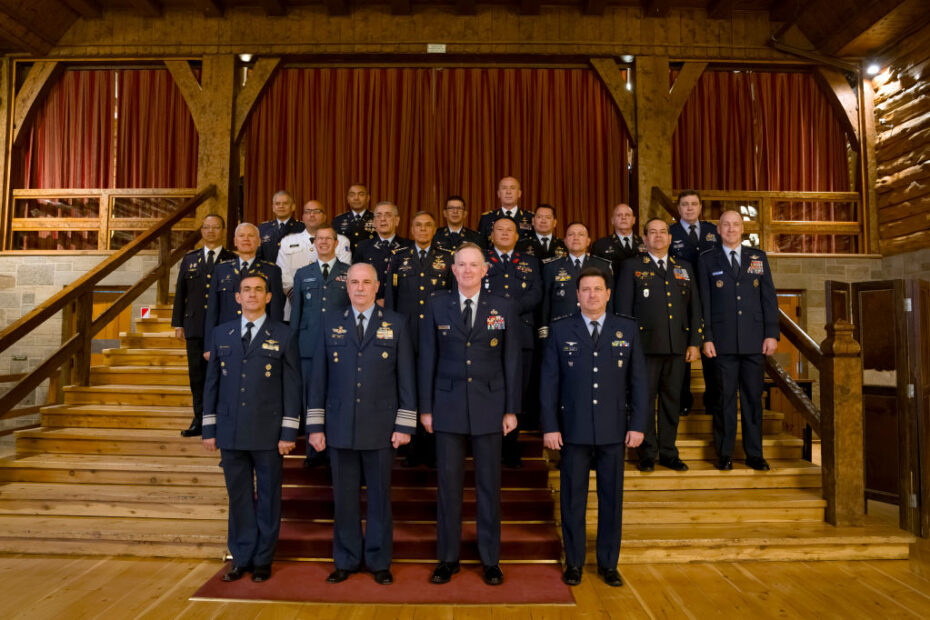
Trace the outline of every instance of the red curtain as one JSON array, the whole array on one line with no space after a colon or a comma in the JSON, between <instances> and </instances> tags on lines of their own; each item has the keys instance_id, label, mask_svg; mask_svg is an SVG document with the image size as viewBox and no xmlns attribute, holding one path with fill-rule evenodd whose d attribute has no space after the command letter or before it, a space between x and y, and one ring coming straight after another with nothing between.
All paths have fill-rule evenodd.
<instances>
[{"instance_id":1,"label":"red curtain","mask_svg":"<svg viewBox=\"0 0 930 620\"><path fill-rule=\"evenodd\" d=\"M826 98L810 74L736 71L706 71L701 77L684 108L672 139L673 183L676 188L731 190L808 191L850 191L850 181L846 139L843 128Z\"/></svg>"},{"instance_id":2,"label":"red curtain","mask_svg":"<svg viewBox=\"0 0 930 620\"><path fill-rule=\"evenodd\" d=\"M26 188L184 188L196 186L197 153L198 137L189 111L167 70L132 69L120 70L65 70L37 107L23 148L19 149L14 186Z\"/></svg>"},{"instance_id":3,"label":"red curtain","mask_svg":"<svg viewBox=\"0 0 930 620\"><path fill-rule=\"evenodd\" d=\"M118 96L119 116L116 188L188 188L197 186L198 135L186 103L168 71L163 69L117 71L119 88Z\"/></svg>"},{"instance_id":4,"label":"red curtain","mask_svg":"<svg viewBox=\"0 0 930 620\"><path fill-rule=\"evenodd\" d=\"M249 120L245 141L245 221L268 220L272 193L281 188L291 189L300 203L313 198L323 200L331 217L345 209L344 192L354 181L368 185L374 201L386 199L399 204L404 235L411 212L423 209L438 215L448 194L462 194L468 203L470 224L475 227L482 211L496 207L496 183L502 176L513 175L522 182L524 207L531 209L540 202L556 205L562 226L579 218L593 225L592 234L606 234L611 206L628 198L627 135L614 103L593 72L579 69L398 69L390 68L344 69L293 68L279 71Z\"/></svg>"}]
</instances>

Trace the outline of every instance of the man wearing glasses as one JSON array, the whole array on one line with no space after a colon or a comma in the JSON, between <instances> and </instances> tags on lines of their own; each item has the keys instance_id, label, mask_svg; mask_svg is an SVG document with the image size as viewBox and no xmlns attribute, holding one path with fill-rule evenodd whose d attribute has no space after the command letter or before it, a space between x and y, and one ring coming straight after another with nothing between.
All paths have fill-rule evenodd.
<instances>
[{"instance_id":1,"label":"man wearing glasses","mask_svg":"<svg viewBox=\"0 0 930 620\"><path fill-rule=\"evenodd\" d=\"M464 241L480 244L480 234L476 231L465 227L467 212L465 200L460 196L452 194L446 201L443 213L446 225L438 229L433 238L433 244L450 251L454 251Z\"/></svg>"}]
</instances>

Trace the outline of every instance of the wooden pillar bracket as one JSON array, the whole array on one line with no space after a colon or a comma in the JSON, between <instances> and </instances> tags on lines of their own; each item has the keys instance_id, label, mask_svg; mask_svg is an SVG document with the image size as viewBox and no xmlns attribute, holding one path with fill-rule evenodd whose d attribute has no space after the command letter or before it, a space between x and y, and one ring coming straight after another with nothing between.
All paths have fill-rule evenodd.
<instances>
[{"instance_id":1,"label":"wooden pillar bracket","mask_svg":"<svg viewBox=\"0 0 930 620\"><path fill-rule=\"evenodd\" d=\"M246 122L253 108L281 63L281 57L264 57L257 60L245 84L235 97L235 103L233 127L233 136L234 142L238 142L240 138Z\"/></svg>"},{"instance_id":2,"label":"wooden pillar bracket","mask_svg":"<svg viewBox=\"0 0 930 620\"><path fill-rule=\"evenodd\" d=\"M669 89L668 94L668 119L671 124L669 135L673 133L674 127L691 93L708 64L707 62L688 62L683 65L679 74Z\"/></svg>"},{"instance_id":3,"label":"wooden pillar bracket","mask_svg":"<svg viewBox=\"0 0 930 620\"><path fill-rule=\"evenodd\" d=\"M814 75L819 85L837 114L851 144L853 149L860 152L859 103L857 94L850 85L844 73L834 68L820 66L815 68Z\"/></svg>"},{"instance_id":4,"label":"wooden pillar bracket","mask_svg":"<svg viewBox=\"0 0 930 620\"><path fill-rule=\"evenodd\" d=\"M185 60L165 60L165 65L186 102L198 132L206 131L205 123L206 119L203 97L203 89L194 74L189 62Z\"/></svg>"},{"instance_id":5,"label":"wooden pillar bracket","mask_svg":"<svg viewBox=\"0 0 930 620\"><path fill-rule=\"evenodd\" d=\"M613 58L591 58L590 62L615 103L627 128L631 146L635 147L637 142L637 130L636 107L633 93L627 89L627 83L623 76L621 69Z\"/></svg>"},{"instance_id":6,"label":"wooden pillar bracket","mask_svg":"<svg viewBox=\"0 0 930 620\"><path fill-rule=\"evenodd\" d=\"M12 140L15 145L20 138L23 129L27 124L28 119L35 108L35 104L39 101L62 69L62 64L57 61L37 61L30 69L22 86L14 99L13 132Z\"/></svg>"}]
</instances>

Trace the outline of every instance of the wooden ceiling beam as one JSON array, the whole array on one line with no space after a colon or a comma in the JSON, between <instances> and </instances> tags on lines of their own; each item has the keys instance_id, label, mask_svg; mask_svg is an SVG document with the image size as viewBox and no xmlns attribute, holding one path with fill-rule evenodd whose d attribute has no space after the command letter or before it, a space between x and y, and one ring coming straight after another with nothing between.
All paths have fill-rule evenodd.
<instances>
[{"instance_id":1,"label":"wooden ceiling beam","mask_svg":"<svg viewBox=\"0 0 930 620\"><path fill-rule=\"evenodd\" d=\"M163 9L160 0L129 0L129 3L139 12L146 17L162 17Z\"/></svg>"},{"instance_id":2,"label":"wooden ceiling beam","mask_svg":"<svg viewBox=\"0 0 930 620\"><path fill-rule=\"evenodd\" d=\"M8 41L18 49L36 56L45 56L54 47L55 41L49 39L42 33L26 25L5 11L0 11L0 38Z\"/></svg>"},{"instance_id":3,"label":"wooden ceiling beam","mask_svg":"<svg viewBox=\"0 0 930 620\"><path fill-rule=\"evenodd\" d=\"M525 15L539 15L540 11L541 0L520 0L520 14Z\"/></svg>"},{"instance_id":4,"label":"wooden ceiling beam","mask_svg":"<svg viewBox=\"0 0 930 620\"><path fill-rule=\"evenodd\" d=\"M103 11L99 4L96 0L60 0L81 17L85 19L97 19L102 17Z\"/></svg>"},{"instance_id":5,"label":"wooden ceiling beam","mask_svg":"<svg viewBox=\"0 0 930 620\"><path fill-rule=\"evenodd\" d=\"M15 145L23 134L23 130L35 110L35 104L42 99L43 95L51 86L62 69L62 64L56 61L40 61L32 65L29 69L23 84L15 95L13 110L13 133L12 140Z\"/></svg>"},{"instance_id":6,"label":"wooden ceiling beam","mask_svg":"<svg viewBox=\"0 0 930 620\"><path fill-rule=\"evenodd\" d=\"M728 19L732 16L732 12L736 4L735 0L710 0L707 7L707 12L710 19Z\"/></svg>"},{"instance_id":7,"label":"wooden ceiling beam","mask_svg":"<svg viewBox=\"0 0 930 620\"><path fill-rule=\"evenodd\" d=\"M276 17L285 16L287 12L286 0L260 0L261 5L267 15Z\"/></svg>"},{"instance_id":8,"label":"wooden ceiling beam","mask_svg":"<svg viewBox=\"0 0 930 620\"><path fill-rule=\"evenodd\" d=\"M643 0L643 13L645 17L666 17L668 14L671 7L671 0Z\"/></svg>"},{"instance_id":9,"label":"wooden ceiling beam","mask_svg":"<svg viewBox=\"0 0 930 620\"><path fill-rule=\"evenodd\" d=\"M606 0L584 0L582 11L584 15L599 16L603 16L606 8Z\"/></svg>"},{"instance_id":10,"label":"wooden ceiling beam","mask_svg":"<svg viewBox=\"0 0 930 620\"><path fill-rule=\"evenodd\" d=\"M845 21L840 21L834 28L830 28L827 35L818 40L812 41L821 53L828 55L835 55L844 47L866 31L902 3L905 0L871 0L871 1L857 3L855 10L843 11Z\"/></svg>"},{"instance_id":11,"label":"wooden ceiling beam","mask_svg":"<svg viewBox=\"0 0 930 620\"><path fill-rule=\"evenodd\" d=\"M323 0L328 14L332 16L344 16L349 14L350 7L349 4L349 0Z\"/></svg>"},{"instance_id":12,"label":"wooden ceiling beam","mask_svg":"<svg viewBox=\"0 0 930 620\"><path fill-rule=\"evenodd\" d=\"M477 4L476 0L456 0L456 10L459 15L477 15Z\"/></svg>"},{"instance_id":13,"label":"wooden ceiling beam","mask_svg":"<svg viewBox=\"0 0 930 620\"><path fill-rule=\"evenodd\" d=\"M391 15L410 15L412 10L411 4L411 0L391 0L390 4L391 10Z\"/></svg>"},{"instance_id":14,"label":"wooden ceiling beam","mask_svg":"<svg viewBox=\"0 0 930 620\"><path fill-rule=\"evenodd\" d=\"M770 21L780 23L794 21L808 3L801 0L772 0L769 9L769 17Z\"/></svg>"}]
</instances>

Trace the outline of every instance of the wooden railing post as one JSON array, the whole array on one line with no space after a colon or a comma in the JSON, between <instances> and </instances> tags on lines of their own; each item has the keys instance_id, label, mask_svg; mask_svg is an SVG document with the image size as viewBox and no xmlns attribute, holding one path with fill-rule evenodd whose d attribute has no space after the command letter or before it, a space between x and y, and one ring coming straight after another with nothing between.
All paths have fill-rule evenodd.
<instances>
[{"instance_id":1,"label":"wooden railing post","mask_svg":"<svg viewBox=\"0 0 930 620\"><path fill-rule=\"evenodd\" d=\"M87 386L90 382L91 348L92 339L93 307L93 291L92 289L79 296L76 303L75 322L75 331L79 334L81 345L74 359L74 367L73 380L75 385Z\"/></svg>"},{"instance_id":2,"label":"wooden railing post","mask_svg":"<svg viewBox=\"0 0 930 620\"><path fill-rule=\"evenodd\" d=\"M159 238L159 258L158 267L166 267L157 281L157 303L161 305L167 304L170 292L170 267L169 258L171 254L171 231L169 230Z\"/></svg>"},{"instance_id":3,"label":"wooden railing post","mask_svg":"<svg viewBox=\"0 0 930 620\"><path fill-rule=\"evenodd\" d=\"M822 424L821 429L824 496L827 501L826 520L833 525L862 525L865 505L864 491L862 376L862 364L859 344L853 337L853 325L841 319L826 327L827 337L822 344L823 362L820 375Z\"/></svg>"}]
</instances>

